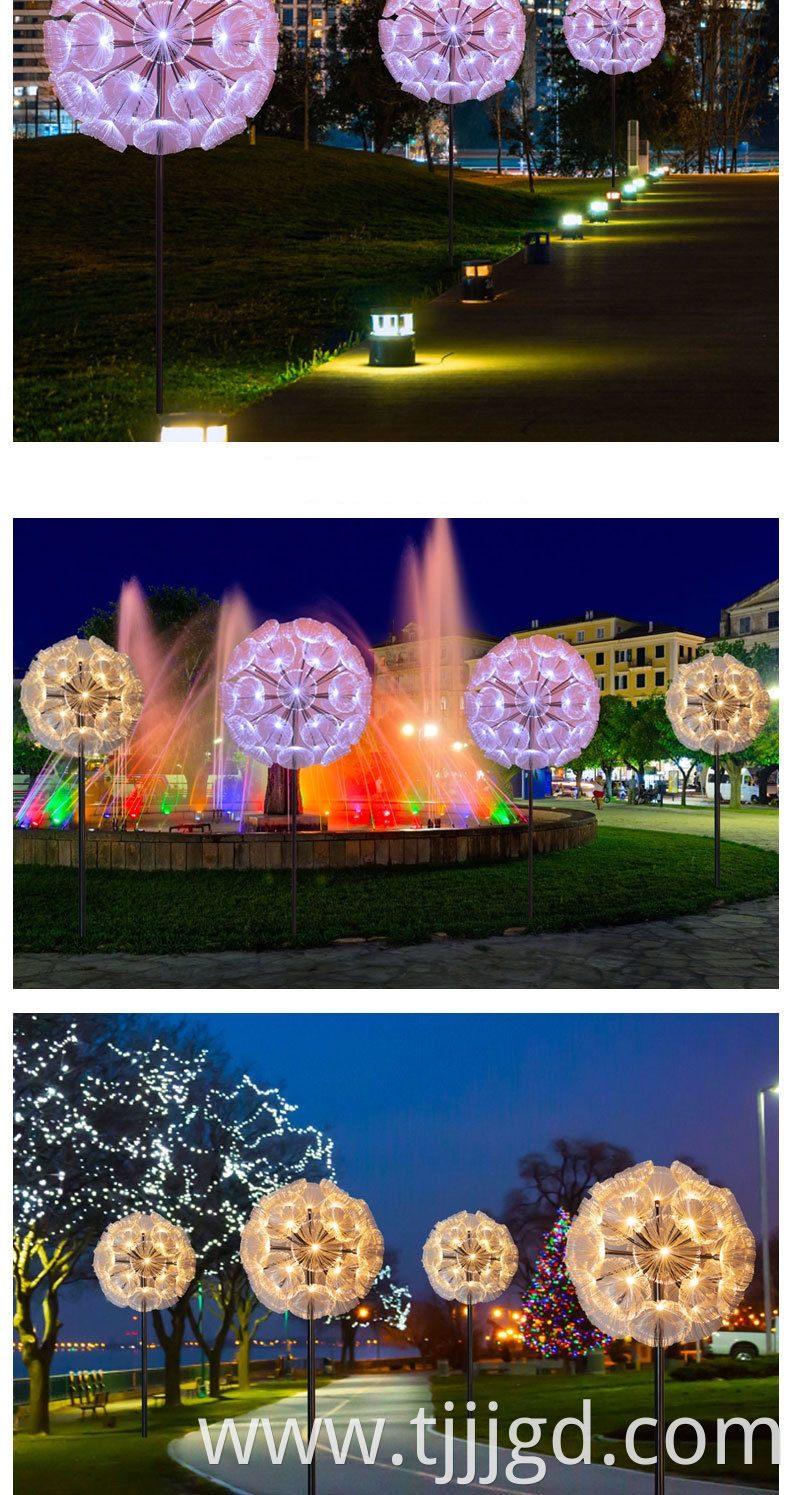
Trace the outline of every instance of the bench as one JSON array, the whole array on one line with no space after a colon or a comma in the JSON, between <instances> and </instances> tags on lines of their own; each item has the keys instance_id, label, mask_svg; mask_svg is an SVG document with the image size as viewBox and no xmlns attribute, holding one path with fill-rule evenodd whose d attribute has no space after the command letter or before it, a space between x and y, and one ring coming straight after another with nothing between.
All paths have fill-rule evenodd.
<instances>
[{"instance_id":1,"label":"bench","mask_svg":"<svg viewBox=\"0 0 790 1495\"><path fill-rule=\"evenodd\" d=\"M97 1411L103 1411L105 1418L108 1418L107 1406L110 1393L106 1390L101 1390L91 1393L80 1390L79 1395L79 1402L83 1421L88 1410L94 1417Z\"/></svg>"}]
</instances>

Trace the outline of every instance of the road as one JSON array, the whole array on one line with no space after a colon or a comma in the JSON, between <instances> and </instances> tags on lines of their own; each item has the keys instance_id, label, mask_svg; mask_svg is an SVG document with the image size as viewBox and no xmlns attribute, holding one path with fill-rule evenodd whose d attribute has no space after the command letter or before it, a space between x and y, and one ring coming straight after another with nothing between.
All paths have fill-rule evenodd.
<instances>
[{"instance_id":1,"label":"road","mask_svg":"<svg viewBox=\"0 0 790 1495\"><path fill-rule=\"evenodd\" d=\"M375 1419L386 1418L375 1465L365 1465L358 1451L342 1465L336 1464L322 1428L316 1460L316 1485L319 1495L429 1495L446 1468L444 1434L425 1429L425 1455L439 1458L435 1469L424 1468L417 1459L416 1430L409 1425L421 1406L432 1416L428 1377L406 1374L396 1377L358 1377L317 1391L316 1415L336 1420L336 1436L342 1448L348 1418L359 1419L369 1447ZM169 1454L183 1466L242 1495L306 1495L306 1470L293 1450L292 1440L281 1466L273 1466L263 1435L258 1429L248 1465L240 1465L227 1440L218 1465L209 1464L200 1430L170 1444ZM599 1464L567 1466L548 1456L545 1476L537 1486L544 1495L651 1495L653 1473L606 1467ZM485 1484L476 1478L467 1484L453 1478L441 1486L444 1491L489 1492L493 1495L511 1495L520 1485L507 1479L508 1449L501 1449L495 1481ZM305 1437L306 1397L301 1395L262 1408L260 1415L268 1417L277 1446L288 1417L297 1419ZM745 1487L673 1477L666 1480L667 1495L707 1495L726 1490L727 1495L748 1495ZM454 1469L462 1476L467 1471L465 1441L452 1440ZM489 1471L486 1445L478 1445L476 1472L484 1479ZM244 1449L250 1417L237 1421L239 1440ZM520 1474L535 1474L534 1466L521 1466ZM592 1398L591 1423L595 1432L595 1406ZM528 1385L525 1381L525 1415L528 1411ZM395 1468L393 1458L403 1460Z\"/></svg>"}]
</instances>

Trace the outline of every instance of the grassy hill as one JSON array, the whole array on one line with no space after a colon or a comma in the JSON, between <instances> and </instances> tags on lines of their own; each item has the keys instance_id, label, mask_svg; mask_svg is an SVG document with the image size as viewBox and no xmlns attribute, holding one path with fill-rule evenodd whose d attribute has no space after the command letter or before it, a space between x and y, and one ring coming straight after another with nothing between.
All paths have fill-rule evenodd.
<instances>
[{"instance_id":1,"label":"grassy hill","mask_svg":"<svg viewBox=\"0 0 790 1495\"><path fill-rule=\"evenodd\" d=\"M369 325L369 312L390 302L407 306L450 282L446 264L447 176L395 158L299 144L261 136L253 149L245 136L209 153L193 150L165 159L165 408L236 409L260 397L322 350L332 350ZM131 148L121 156L88 137L77 135L18 142L14 149L16 249L16 439L32 441L154 440L154 159ZM517 248L527 227L554 217L570 184L553 184L533 198L520 178L482 181L458 176L456 186L456 253L504 256Z\"/></svg>"}]
</instances>

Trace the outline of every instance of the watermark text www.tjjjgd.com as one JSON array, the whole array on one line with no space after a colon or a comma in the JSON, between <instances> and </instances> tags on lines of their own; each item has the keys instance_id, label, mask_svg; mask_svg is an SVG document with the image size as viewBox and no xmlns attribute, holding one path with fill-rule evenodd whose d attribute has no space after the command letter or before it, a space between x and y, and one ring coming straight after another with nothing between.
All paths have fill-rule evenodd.
<instances>
[{"instance_id":1,"label":"watermark text www.tjjjgd.com","mask_svg":"<svg viewBox=\"0 0 790 1495\"><path fill-rule=\"evenodd\" d=\"M516 1486L540 1483L546 1472L545 1458L533 1451L541 1440L547 1418L519 1417L508 1426L508 1444L499 1445L497 1417L489 1416L487 1441L477 1441L474 1417L467 1417L465 1440L457 1437L452 1419L447 1417L440 1432L436 1420L421 1409L408 1425L415 1429L413 1453L418 1465L434 1470L434 1483L494 1484L503 1461L502 1477ZM401 1466L405 1455L396 1451L380 1454L387 1418L375 1418L367 1435L357 1417L342 1423L342 1443L333 1419L318 1416L307 1440L298 1419L289 1416L276 1433L268 1417L254 1417L242 1425L243 1438L233 1419L227 1419L211 1428L205 1418L198 1419L208 1463L217 1466L224 1455L242 1465L260 1462L282 1465L290 1442L301 1464L309 1464L319 1446L340 1466L348 1459L370 1465L380 1462ZM751 1422L739 1417L716 1419L716 1464L725 1465L728 1456L742 1455L744 1464L751 1465L755 1430L763 1426L770 1432L772 1464L779 1464L779 1427L774 1419L760 1416ZM566 1465L592 1462L591 1400L584 1398L581 1418L565 1417L556 1423L550 1436L553 1457ZM678 1465L691 1466L699 1462L707 1448L707 1432L701 1423L690 1416L672 1420L665 1430L666 1456ZM624 1449L633 1466L654 1466L657 1455L637 1452L636 1441L655 1438L656 1420L646 1417L633 1420L625 1430ZM581 1450L571 1455L564 1450L563 1438L571 1428L581 1435ZM615 1464L614 1453L605 1453L603 1463ZM498 1403L488 1403L489 1414L498 1411ZM445 1411L453 1412L453 1403L445 1403ZM465 1409L472 1413L476 1404L469 1403Z\"/></svg>"}]
</instances>

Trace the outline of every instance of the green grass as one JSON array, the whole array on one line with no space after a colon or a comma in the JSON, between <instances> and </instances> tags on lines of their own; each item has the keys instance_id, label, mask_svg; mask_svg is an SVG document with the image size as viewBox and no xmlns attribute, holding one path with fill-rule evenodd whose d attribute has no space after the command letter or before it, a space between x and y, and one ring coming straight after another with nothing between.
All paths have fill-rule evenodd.
<instances>
[{"instance_id":1,"label":"green grass","mask_svg":"<svg viewBox=\"0 0 790 1495\"><path fill-rule=\"evenodd\" d=\"M238 872L150 873L91 871L87 872L88 936L80 946L76 934L76 870L30 866L15 868L15 926L17 951L119 950L142 953L279 948L290 943L290 873ZM718 902L771 896L778 888L778 856L773 852L722 842L722 887L713 887L713 846L709 838L611 829L602 824L595 844L535 859L535 931L579 929L703 911ZM339 937L384 937L395 942L417 942L436 932L479 939L526 923L527 863L523 861L442 868L371 868L356 872L299 874L299 945L323 945Z\"/></svg>"},{"instance_id":2,"label":"green grass","mask_svg":"<svg viewBox=\"0 0 790 1495\"><path fill-rule=\"evenodd\" d=\"M614 1454L616 1466L635 1468L626 1455L623 1439L626 1426L637 1417L653 1417L653 1379L651 1371L635 1372L610 1372L603 1376L558 1374L544 1377L498 1376L479 1380L476 1387L477 1402L485 1409L490 1399L498 1402L498 1442L503 1446L510 1443L508 1428L517 1417L545 1417L547 1422L535 1451L552 1454L551 1431L563 1417L581 1418L583 1398L591 1398L592 1462L601 1463L606 1453ZM707 1436L705 1453L698 1463L682 1467L667 1458L667 1472L768 1486L778 1485L778 1467L771 1464L770 1438L755 1436L752 1465L743 1464L743 1437L734 1429L727 1434L727 1464L716 1464L716 1419L742 1417L750 1421L763 1415L778 1420L778 1377L760 1381L747 1380L695 1383L666 1382L666 1423L681 1417L692 1417L703 1425ZM446 1416L444 1401L452 1400L461 1411L454 1417L456 1436L464 1436L466 1378L451 1376L432 1380L433 1408L441 1426ZM569 1428L563 1435L562 1450L571 1457L581 1451L581 1433ZM647 1440L636 1439L636 1451L644 1458L653 1454L649 1428ZM696 1443L690 1428L692 1443L684 1447L679 1436L677 1446L682 1455L692 1457ZM478 1424L478 1438L488 1439L487 1412Z\"/></svg>"},{"instance_id":3,"label":"green grass","mask_svg":"<svg viewBox=\"0 0 790 1495\"><path fill-rule=\"evenodd\" d=\"M335 349L369 327L369 311L389 302L408 306L446 286L447 185L445 172L432 173L404 160L324 147L310 149L264 135L253 149L245 137L207 153L192 150L165 160L165 408L235 410L260 398L314 359L317 350ZM16 439L41 441L154 440L154 160L131 148L121 157L93 139L79 135L17 143L14 150L16 227ZM460 177L455 190L456 254L502 257L517 250L528 227L551 220L586 184L556 182L532 198L521 177L495 183Z\"/></svg>"},{"instance_id":4,"label":"green grass","mask_svg":"<svg viewBox=\"0 0 790 1495\"><path fill-rule=\"evenodd\" d=\"M148 1436L144 1441L140 1435L140 1408L123 1410L123 1403L109 1402L114 1426L106 1425L101 1415L83 1420L76 1414L54 1414L49 1437L34 1436L20 1432L14 1436L14 1487L17 1495L99 1495L104 1491L117 1495L185 1495L211 1488L172 1461L166 1451L170 1441L196 1429L199 1415L218 1421L225 1417L244 1417L254 1409L303 1389L296 1381L289 1388L262 1386L248 1392L229 1391L219 1400L186 1403L181 1409L167 1410L156 1405L149 1407Z\"/></svg>"}]
</instances>

